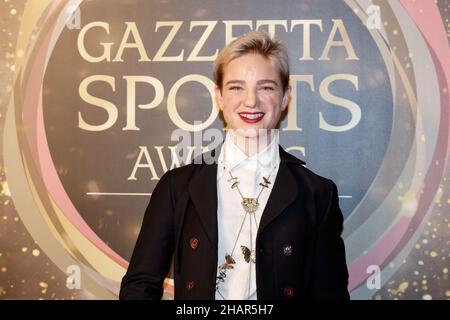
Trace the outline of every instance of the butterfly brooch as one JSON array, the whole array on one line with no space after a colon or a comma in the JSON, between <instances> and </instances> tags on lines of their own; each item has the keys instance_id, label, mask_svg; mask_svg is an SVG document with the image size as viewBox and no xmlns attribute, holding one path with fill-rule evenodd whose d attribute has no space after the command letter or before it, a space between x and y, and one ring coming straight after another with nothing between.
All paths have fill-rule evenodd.
<instances>
[{"instance_id":1,"label":"butterfly brooch","mask_svg":"<svg viewBox=\"0 0 450 320\"><path fill-rule=\"evenodd\" d=\"M244 259L248 264L251 260L251 262L256 263L256 255L255 250L251 250L247 247L245 246L241 246L241 250L244 256Z\"/></svg>"}]
</instances>

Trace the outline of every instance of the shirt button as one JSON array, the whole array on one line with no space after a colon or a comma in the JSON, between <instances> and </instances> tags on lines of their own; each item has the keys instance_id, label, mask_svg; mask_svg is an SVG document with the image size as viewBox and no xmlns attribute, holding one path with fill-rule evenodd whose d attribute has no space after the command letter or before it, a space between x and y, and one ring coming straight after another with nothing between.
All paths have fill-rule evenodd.
<instances>
[{"instance_id":1,"label":"shirt button","mask_svg":"<svg viewBox=\"0 0 450 320\"><path fill-rule=\"evenodd\" d=\"M195 286L195 282L193 281L189 281L186 283L186 287L188 291L191 291Z\"/></svg>"},{"instance_id":2,"label":"shirt button","mask_svg":"<svg viewBox=\"0 0 450 320\"><path fill-rule=\"evenodd\" d=\"M195 250L198 246L199 244L199 240L196 238L194 237L190 239L190 247Z\"/></svg>"},{"instance_id":3,"label":"shirt button","mask_svg":"<svg viewBox=\"0 0 450 320\"><path fill-rule=\"evenodd\" d=\"M284 296L288 298L289 298L293 297L294 293L294 289L291 287L287 287L285 288L284 289Z\"/></svg>"},{"instance_id":4,"label":"shirt button","mask_svg":"<svg viewBox=\"0 0 450 320\"><path fill-rule=\"evenodd\" d=\"M285 246L283 249L283 254L286 256L291 256L293 251L293 250L292 246L288 245L290 246Z\"/></svg>"}]
</instances>

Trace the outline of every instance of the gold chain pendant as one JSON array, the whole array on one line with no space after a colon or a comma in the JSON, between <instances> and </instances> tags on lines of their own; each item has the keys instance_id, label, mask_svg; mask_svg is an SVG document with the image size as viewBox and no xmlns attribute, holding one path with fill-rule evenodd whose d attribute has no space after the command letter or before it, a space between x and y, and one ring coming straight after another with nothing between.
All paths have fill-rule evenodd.
<instances>
[{"instance_id":1,"label":"gold chain pendant","mask_svg":"<svg viewBox=\"0 0 450 320\"><path fill-rule=\"evenodd\" d=\"M246 198L244 197L241 203L243 208L247 214L252 214L258 210L259 204L258 199L254 198Z\"/></svg>"}]
</instances>

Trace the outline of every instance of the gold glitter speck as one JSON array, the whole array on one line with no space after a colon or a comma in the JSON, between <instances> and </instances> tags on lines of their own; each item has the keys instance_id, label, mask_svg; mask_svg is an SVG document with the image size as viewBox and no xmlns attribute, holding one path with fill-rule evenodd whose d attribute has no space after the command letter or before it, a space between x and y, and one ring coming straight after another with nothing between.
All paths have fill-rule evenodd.
<instances>
[{"instance_id":1,"label":"gold glitter speck","mask_svg":"<svg viewBox=\"0 0 450 320\"><path fill-rule=\"evenodd\" d=\"M1 184L1 193L6 196L9 196L10 198L11 195L8 184L6 181L2 181Z\"/></svg>"},{"instance_id":2,"label":"gold glitter speck","mask_svg":"<svg viewBox=\"0 0 450 320\"><path fill-rule=\"evenodd\" d=\"M40 251L38 249L34 249L32 252L32 255L36 257L40 255Z\"/></svg>"},{"instance_id":3,"label":"gold glitter speck","mask_svg":"<svg viewBox=\"0 0 450 320\"><path fill-rule=\"evenodd\" d=\"M397 290L398 293L404 293L408 287L409 283L408 285L408 282L404 282L400 284Z\"/></svg>"},{"instance_id":4,"label":"gold glitter speck","mask_svg":"<svg viewBox=\"0 0 450 320\"><path fill-rule=\"evenodd\" d=\"M45 282L41 281L39 284L40 287L44 288L48 288L48 284Z\"/></svg>"}]
</instances>

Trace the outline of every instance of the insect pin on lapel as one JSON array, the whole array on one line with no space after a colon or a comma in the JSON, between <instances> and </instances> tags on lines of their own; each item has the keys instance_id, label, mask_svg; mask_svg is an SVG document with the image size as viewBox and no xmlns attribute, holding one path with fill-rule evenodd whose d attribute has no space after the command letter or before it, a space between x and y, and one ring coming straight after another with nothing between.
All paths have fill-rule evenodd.
<instances>
[{"instance_id":1,"label":"insect pin on lapel","mask_svg":"<svg viewBox=\"0 0 450 320\"><path fill-rule=\"evenodd\" d=\"M271 183L268 178L267 178L263 176L262 179L263 177L263 182L260 182L259 185L263 187L268 188Z\"/></svg>"},{"instance_id":2,"label":"insect pin on lapel","mask_svg":"<svg viewBox=\"0 0 450 320\"><path fill-rule=\"evenodd\" d=\"M229 181L232 185L231 186L231 188L234 188L238 186L239 184L238 178L234 177L230 178L232 179L228 179L228 183Z\"/></svg>"}]
</instances>

